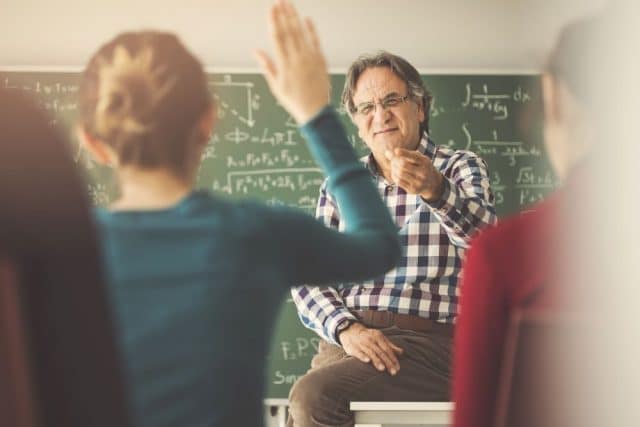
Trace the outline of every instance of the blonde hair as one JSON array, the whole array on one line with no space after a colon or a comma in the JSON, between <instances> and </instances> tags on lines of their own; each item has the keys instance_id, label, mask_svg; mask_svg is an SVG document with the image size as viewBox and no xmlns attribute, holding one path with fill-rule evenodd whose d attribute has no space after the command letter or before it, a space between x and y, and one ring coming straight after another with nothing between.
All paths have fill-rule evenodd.
<instances>
[{"instance_id":1,"label":"blonde hair","mask_svg":"<svg viewBox=\"0 0 640 427\"><path fill-rule=\"evenodd\" d=\"M186 171L188 142L198 137L196 130L197 122L212 104L204 72L200 63L182 44L174 34L146 31L121 34L100 48L90 60L83 74L80 89L80 102L81 122L88 132L111 146L118 156L120 165L133 165L145 168L168 167L182 176Z\"/></svg>"}]
</instances>

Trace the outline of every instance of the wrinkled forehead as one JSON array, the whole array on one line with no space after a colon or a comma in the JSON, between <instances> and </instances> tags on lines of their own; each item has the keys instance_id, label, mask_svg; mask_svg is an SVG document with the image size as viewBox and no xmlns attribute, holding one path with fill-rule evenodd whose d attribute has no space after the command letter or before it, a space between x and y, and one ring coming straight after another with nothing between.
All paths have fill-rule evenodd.
<instances>
[{"instance_id":1,"label":"wrinkled forehead","mask_svg":"<svg viewBox=\"0 0 640 427\"><path fill-rule=\"evenodd\" d=\"M371 67L363 71L360 75L355 85L355 89L353 95L353 101L356 105L362 102L366 102L374 100L379 100L391 94L395 94L403 96L407 93L407 84L388 67Z\"/></svg>"}]
</instances>

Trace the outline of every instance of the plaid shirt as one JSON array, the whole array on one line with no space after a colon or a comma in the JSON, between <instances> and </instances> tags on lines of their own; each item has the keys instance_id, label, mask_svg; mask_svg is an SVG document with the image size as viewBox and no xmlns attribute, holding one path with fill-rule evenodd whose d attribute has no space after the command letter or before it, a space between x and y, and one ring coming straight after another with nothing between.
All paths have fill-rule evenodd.
<instances>
[{"instance_id":1,"label":"plaid shirt","mask_svg":"<svg viewBox=\"0 0 640 427\"><path fill-rule=\"evenodd\" d=\"M302 323L328 341L337 344L336 333L339 325L349 320L356 320L350 310L374 310L416 315L440 322L453 323L457 312L459 292L458 286L464 253L471 239L479 229L496 222L494 199L490 186L486 163L472 152L460 150L455 151L443 146L437 146L425 134L417 150L432 159L433 164L444 176L444 191L440 200L432 203L427 202L417 195L407 194L403 189L388 182L379 174L372 153L362 159L372 173L376 185L398 227L403 254L396 268L382 276L348 287L341 285L333 287L303 286L292 288L292 295ZM321 187L316 214L328 227L344 230L335 201L327 191L325 181Z\"/></svg>"}]
</instances>

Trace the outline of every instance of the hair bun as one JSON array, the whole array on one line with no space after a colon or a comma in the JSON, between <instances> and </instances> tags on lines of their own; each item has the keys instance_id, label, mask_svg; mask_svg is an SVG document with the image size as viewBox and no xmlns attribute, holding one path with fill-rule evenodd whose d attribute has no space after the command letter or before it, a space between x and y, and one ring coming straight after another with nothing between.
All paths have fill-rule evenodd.
<instances>
[{"instance_id":1,"label":"hair bun","mask_svg":"<svg viewBox=\"0 0 640 427\"><path fill-rule=\"evenodd\" d=\"M162 69L154 66L152 49L148 47L132 54L123 46L117 46L114 50L112 60L108 63L103 63L100 72L100 85L96 113L96 125L98 133L107 138L115 132L138 135L150 133L155 126L153 113L158 105L175 84L175 78L163 82Z\"/></svg>"},{"instance_id":2,"label":"hair bun","mask_svg":"<svg viewBox=\"0 0 640 427\"><path fill-rule=\"evenodd\" d=\"M196 149L190 142L200 136L197 131L200 120L212 105L206 77L201 64L172 33L154 31L123 32L100 48L91 58L82 76L79 90L81 123L86 131L112 148L118 159L118 166L132 165L145 168L166 167L178 174L185 174L187 168L191 167L189 153Z\"/></svg>"}]
</instances>

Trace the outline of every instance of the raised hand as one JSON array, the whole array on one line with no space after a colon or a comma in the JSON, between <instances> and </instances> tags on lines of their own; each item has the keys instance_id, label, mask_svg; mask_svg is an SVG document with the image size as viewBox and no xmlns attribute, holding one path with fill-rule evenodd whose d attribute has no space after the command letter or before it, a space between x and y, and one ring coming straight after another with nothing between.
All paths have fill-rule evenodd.
<instances>
[{"instance_id":1,"label":"raised hand","mask_svg":"<svg viewBox=\"0 0 640 427\"><path fill-rule=\"evenodd\" d=\"M260 50L256 51L256 59L260 64L271 91L278 100L299 124L304 124L328 104L330 87L326 64L315 29L310 19L301 20L293 5L287 0L276 0L271 8L269 16L269 23L270 33L275 53L273 60L264 52Z\"/></svg>"}]
</instances>

